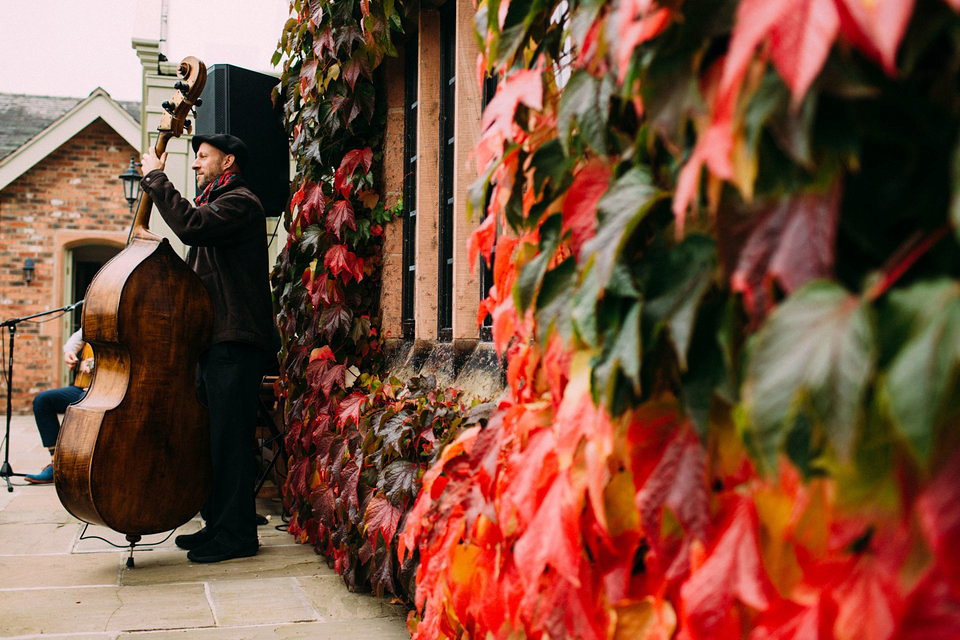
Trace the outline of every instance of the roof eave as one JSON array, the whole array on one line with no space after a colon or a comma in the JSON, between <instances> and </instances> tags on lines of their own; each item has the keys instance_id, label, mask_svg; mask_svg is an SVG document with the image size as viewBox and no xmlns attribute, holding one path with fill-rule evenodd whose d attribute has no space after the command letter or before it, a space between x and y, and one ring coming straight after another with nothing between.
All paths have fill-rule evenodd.
<instances>
[{"instance_id":1,"label":"roof eave","mask_svg":"<svg viewBox=\"0 0 960 640\"><path fill-rule=\"evenodd\" d=\"M38 134L0 161L0 191L6 187L52 153L96 119L101 118L135 149L139 148L141 137L140 125L122 106L110 97L108 93L101 88L97 88L86 98Z\"/></svg>"}]
</instances>

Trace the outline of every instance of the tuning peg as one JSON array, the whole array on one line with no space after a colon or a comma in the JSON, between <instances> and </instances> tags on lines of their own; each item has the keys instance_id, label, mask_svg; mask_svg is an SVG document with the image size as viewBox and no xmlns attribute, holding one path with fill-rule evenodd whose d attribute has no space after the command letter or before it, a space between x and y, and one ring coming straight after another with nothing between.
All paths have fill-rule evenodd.
<instances>
[{"instance_id":1,"label":"tuning peg","mask_svg":"<svg viewBox=\"0 0 960 640\"><path fill-rule=\"evenodd\" d=\"M202 105L202 100L199 98L198 98L194 101L194 105L197 107L203 106Z\"/></svg>"},{"instance_id":2,"label":"tuning peg","mask_svg":"<svg viewBox=\"0 0 960 640\"><path fill-rule=\"evenodd\" d=\"M161 106L164 110L172 115L174 112L174 105L169 101L164 101L161 105Z\"/></svg>"},{"instance_id":3,"label":"tuning peg","mask_svg":"<svg viewBox=\"0 0 960 640\"><path fill-rule=\"evenodd\" d=\"M189 85L182 81L177 81L174 86L175 89L186 95L189 90Z\"/></svg>"},{"instance_id":4,"label":"tuning peg","mask_svg":"<svg viewBox=\"0 0 960 640\"><path fill-rule=\"evenodd\" d=\"M188 119L184 121L184 127L188 134L193 132L192 131L192 121Z\"/></svg>"}]
</instances>

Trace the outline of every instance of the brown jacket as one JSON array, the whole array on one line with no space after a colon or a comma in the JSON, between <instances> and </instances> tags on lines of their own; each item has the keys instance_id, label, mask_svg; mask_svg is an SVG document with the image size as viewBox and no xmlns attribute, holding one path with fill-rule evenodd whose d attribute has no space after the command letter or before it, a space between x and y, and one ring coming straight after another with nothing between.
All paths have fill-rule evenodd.
<instances>
[{"instance_id":1,"label":"brown jacket","mask_svg":"<svg viewBox=\"0 0 960 640\"><path fill-rule=\"evenodd\" d=\"M255 345L267 351L274 345L273 307L268 280L268 260L265 218L261 203L241 178L212 192L208 203L198 207L182 196L161 170L153 170L141 179L143 190L152 197L157 210L179 239L191 247L187 256L187 263L200 277L210 294L215 313L212 343L234 341Z\"/></svg>"}]
</instances>

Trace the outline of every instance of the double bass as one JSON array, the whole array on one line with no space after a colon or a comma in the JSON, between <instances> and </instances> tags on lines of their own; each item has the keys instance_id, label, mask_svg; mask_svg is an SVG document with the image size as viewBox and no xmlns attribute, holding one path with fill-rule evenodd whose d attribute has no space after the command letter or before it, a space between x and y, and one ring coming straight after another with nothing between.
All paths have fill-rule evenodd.
<instances>
[{"instance_id":1,"label":"double bass","mask_svg":"<svg viewBox=\"0 0 960 640\"><path fill-rule=\"evenodd\" d=\"M152 199L142 194L126 248L105 264L92 280L85 295L82 320L83 340L92 347L97 363L86 395L65 412L54 455L54 481L61 504L74 516L87 523L101 525L126 535L131 550L127 565L133 567L133 548L143 535L164 532L181 526L198 513L210 491L212 474L210 459L209 418L196 393L196 369L200 354L210 345L214 310L208 292L199 277L180 259L167 240L148 230ZM160 156L172 137L179 137L190 124L186 119L197 105L206 77L206 68L201 61L189 56L179 64L176 92L165 104L155 149Z\"/></svg>"}]
</instances>

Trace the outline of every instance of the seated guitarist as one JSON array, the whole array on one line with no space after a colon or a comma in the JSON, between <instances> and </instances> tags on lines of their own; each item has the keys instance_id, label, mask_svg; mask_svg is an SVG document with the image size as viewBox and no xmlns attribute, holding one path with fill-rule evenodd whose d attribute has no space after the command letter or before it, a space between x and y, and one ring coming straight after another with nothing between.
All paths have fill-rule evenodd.
<instances>
[{"instance_id":1,"label":"seated guitarist","mask_svg":"<svg viewBox=\"0 0 960 640\"><path fill-rule=\"evenodd\" d=\"M68 405L79 401L84 395L89 385L94 366L92 349L82 339L82 331L78 330L68 339L63 348L64 360L68 367L75 372L74 381L71 386L39 392L33 399L33 411L43 446L47 448L52 457L60 429L59 415L64 413ZM52 462L38 473L24 476L27 482L34 484L48 484L53 482L53 467Z\"/></svg>"}]
</instances>

